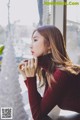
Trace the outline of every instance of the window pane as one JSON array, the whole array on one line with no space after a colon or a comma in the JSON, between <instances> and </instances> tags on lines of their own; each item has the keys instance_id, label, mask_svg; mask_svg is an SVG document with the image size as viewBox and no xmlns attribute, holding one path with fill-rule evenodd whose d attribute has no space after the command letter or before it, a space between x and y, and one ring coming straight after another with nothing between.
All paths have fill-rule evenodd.
<instances>
[{"instance_id":1,"label":"window pane","mask_svg":"<svg viewBox=\"0 0 80 120\"><path fill-rule=\"evenodd\" d=\"M75 4L73 5L68 5L67 8L67 50L73 62L76 63L80 64L80 15L79 17L80 11L80 1L78 0L73 0L71 4ZM69 0L67 1L70 2ZM76 4L78 5L75 5Z\"/></svg>"},{"instance_id":2,"label":"window pane","mask_svg":"<svg viewBox=\"0 0 80 120\"><path fill-rule=\"evenodd\" d=\"M38 25L39 19L39 14L38 9L37 0L27 0L29 1L25 0L10 0L10 2L9 4L9 0L0 0L0 46L6 45L5 44L5 43L9 34L11 35L10 40L14 42L13 43L15 51L15 55L17 63L18 64L23 60L28 58L31 57L30 48L31 38L31 34L33 30ZM31 116L28 100L27 87L25 86L23 77L22 77L20 73L19 76L19 80L21 89L21 93L23 97L24 106L25 110L29 116L30 118ZM2 58L3 54L0 54L0 66L2 63ZM10 26L10 31L9 29ZM1 48L0 50L1 52ZM5 66L7 66L6 64ZM1 69L0 71L1 73ZM9 72L10 74L10 71ZM5 81L4 82L5 84ZM17 94L17 91L16 92Z\"/></svg>"}]
</instances>

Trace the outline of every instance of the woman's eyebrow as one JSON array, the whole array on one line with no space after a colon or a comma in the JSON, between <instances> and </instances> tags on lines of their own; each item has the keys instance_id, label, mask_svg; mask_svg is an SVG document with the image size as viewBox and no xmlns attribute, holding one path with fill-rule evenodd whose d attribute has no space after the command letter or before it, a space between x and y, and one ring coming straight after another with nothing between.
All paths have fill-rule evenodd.
<instances>
[{"instance_id":1,"label":"woman's eyebrow","mask_svg":"<svg viewBox=\"0 0 80 120\"><path fill-rule=\"evenodd\" d=\"M38 38L38 36L33 36L33 38Z\"/></svg>"}]
</instances>

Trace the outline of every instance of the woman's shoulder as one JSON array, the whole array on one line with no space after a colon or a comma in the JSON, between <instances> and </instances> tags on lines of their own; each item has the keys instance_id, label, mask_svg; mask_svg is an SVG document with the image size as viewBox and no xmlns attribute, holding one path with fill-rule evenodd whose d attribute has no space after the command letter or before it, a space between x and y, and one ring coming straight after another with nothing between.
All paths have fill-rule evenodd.
<instances>
[{"instance_id":1,"label":"woman's shoulder","mask_svg":"<svg viewBox=\"0 0 80 120\"><path fill-rule=\"evenodd\" d=\"M67 73L67 71L62 70L58 68L57 67L53 73L53 76L56 82L57 80L57 82L60 81L64 81L69 80L71 75Z\"/></svg>"},{"instance_id":2,"label":"woman's shoulder","mask_svg":"<svg viewBox=\"0 0 80 120\"><path fill-rule=\"evenodd\" d=\"M67 76L68 75L67 71L57 68L55 68L55 72L54 70L53 75L62 76Z\"/></svg>"},{"instance_id":3,"label":"woman's shoulder","mask_svg":"<svg viewBox=\"0 0 80 120\"><path fill-rule=\"evenodd\" d=\"M60 90L61 90L65 89L69 82L69 78L70 79L68 74L67 76L67 72L63 70L56 68L54 72L53 73L53 77L54 79L52 83L52 87L53 89L55 85L56 88L60 88Z\"/></svg>"},{"instance_id":4,"label":"woman's shoulder","mask_svg":"<svg viewBox=\"0 0 80 120\"><path fill-rule=\"evenodd\" d=\"M62 70L58 68L57 67L53 73L53 75L56 80L61 79L71 81L69 80L73 81L71 80L77 80L78 79L79 81L80 77L80 73L76 75L68 72L64 70Z\"/></svg>"}]
</instances>

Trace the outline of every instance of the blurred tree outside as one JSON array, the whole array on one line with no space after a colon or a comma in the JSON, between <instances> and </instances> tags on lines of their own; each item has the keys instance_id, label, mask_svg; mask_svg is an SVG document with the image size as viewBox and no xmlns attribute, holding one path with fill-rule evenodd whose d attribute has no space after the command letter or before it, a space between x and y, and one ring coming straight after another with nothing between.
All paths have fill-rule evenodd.
<instances>
[{"instance_id":1,"label":"blurred tree outside","mask_svg":"<svg viewBox=\"0 0 80 120\"><path fill-rule=\"evenodd\" d=\"M2 62L2 56L4 48L4 45L0 46L0 66Z\"/></svg>"},{"instance_id":2,"label":"blurred tree outside","mask_svg":"<svg viewBox=\"0 0 80 120\"><path fill-rule=\"evenodd\" d=\"M4 46L5 45L1 46L0 47L0 55L2 55L3 54Z\"/></svg>"}]
</instances>

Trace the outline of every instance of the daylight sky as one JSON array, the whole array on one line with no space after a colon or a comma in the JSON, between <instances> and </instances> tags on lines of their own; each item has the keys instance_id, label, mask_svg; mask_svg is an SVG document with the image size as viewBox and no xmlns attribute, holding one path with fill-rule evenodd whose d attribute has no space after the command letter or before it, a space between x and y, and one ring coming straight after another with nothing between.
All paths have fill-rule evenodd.
<instances>
[{"instance_id":1,"label":"daylight sky","mask_svg":"<svg viewBox=\"0 0 80 120\"><path fill-rule=\"evenodd\" d=\"M16 22L16 24L28 25L32 25L33 23L37 23L39 19L38 10L37 4L37 0L11 0L10 9L10 22L12 23ZM4 26L7 25L8 21L8 8L7 6L8 0L0 0L0 25ZM68 7L67 10L67 19L77 21L75 22L80 22L80 5L76 5L78 6L66 6ZM71 0L72 1L79 1L80 4L80 0ZM71 1L69 0L67 0L69 1Z\"/></svg>"},{"instance_id":2,"label":"daylight sky","mask_svg":"<svg viewBox=\"0 0 80 120\"><path fill-rule=\"evenodd\" d=\"M11 0L10 9L10 22L13 23L16 21L18 25L19 24L28 25L32 25L34 23L38 22L39 17L38 14L37 1L35 0ZM3 27L4 26L8 23L8 7L7 6L8 0L0 0L0 23Z\"/></svg>"},{"instance_id":3,"label":"daylight sky","mask_svg":"<svg viewBox=\"0 0 80 120\"><path fill-rule=\"evenodd\" d=\"M73 6L69 5L67 7L67 19L77 22L79 22L80 24L80 0L68 0L66 1L79 2L79 5L71 5Z\"/></svg>"}]
</instances>

